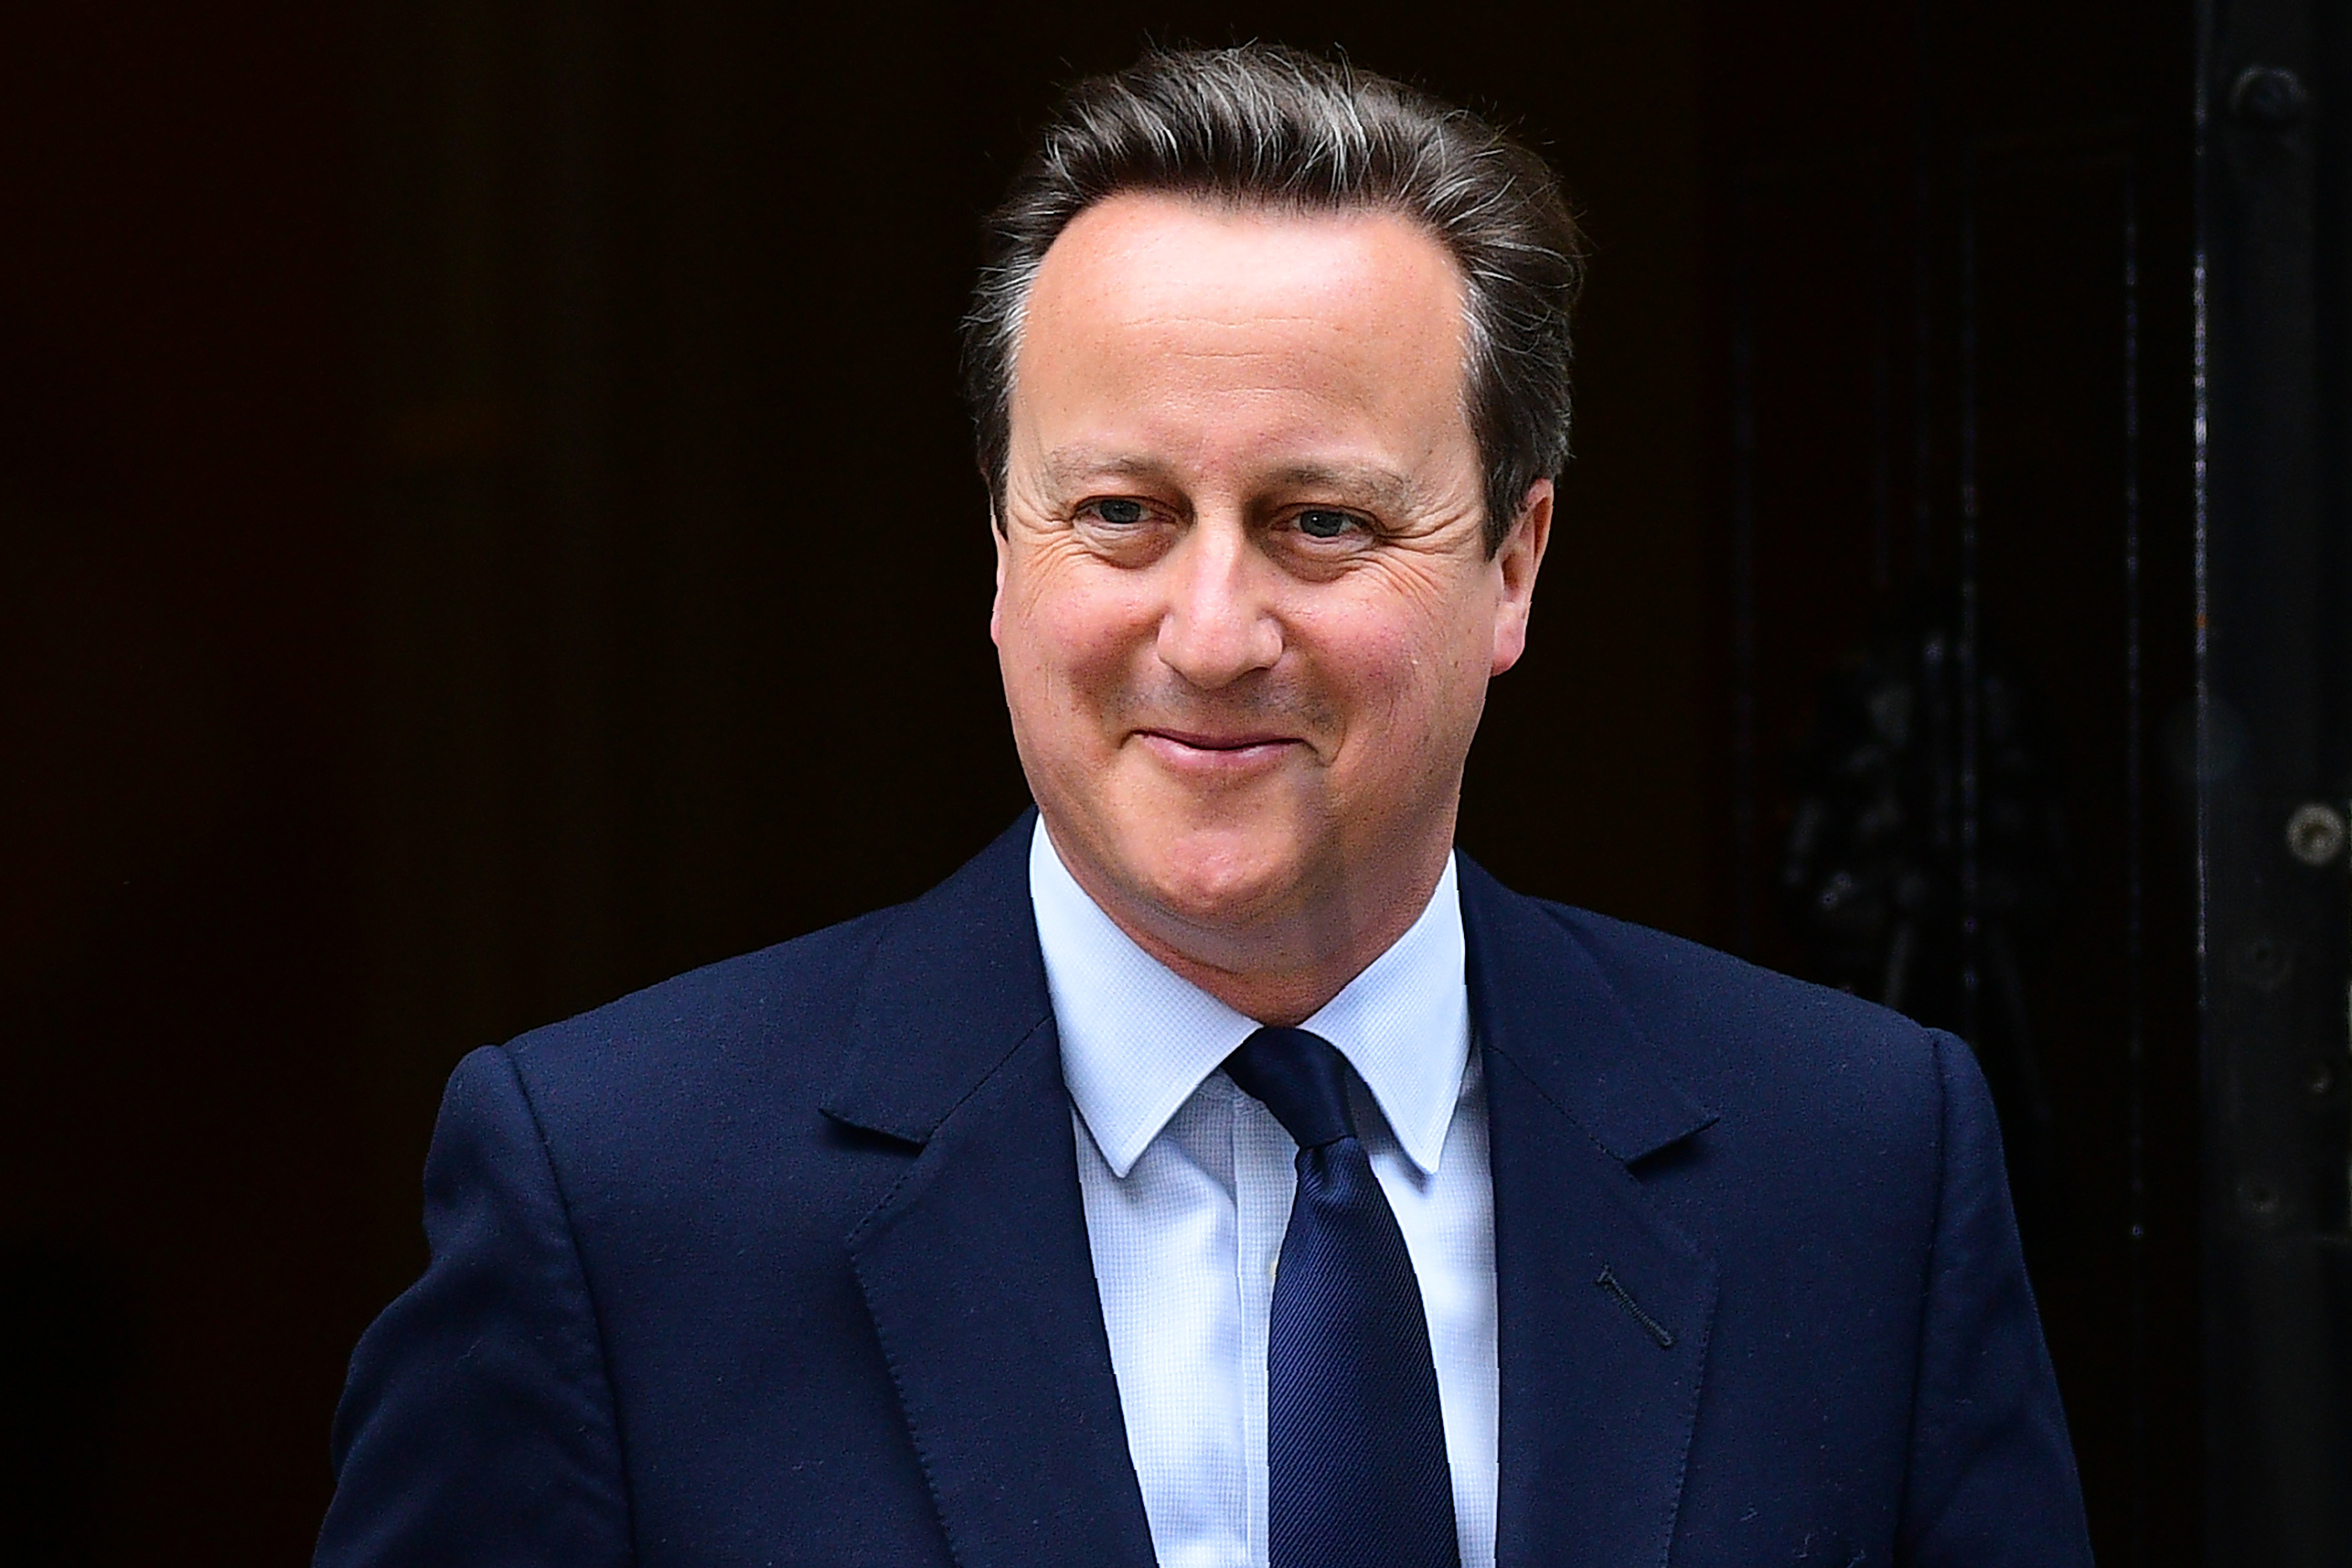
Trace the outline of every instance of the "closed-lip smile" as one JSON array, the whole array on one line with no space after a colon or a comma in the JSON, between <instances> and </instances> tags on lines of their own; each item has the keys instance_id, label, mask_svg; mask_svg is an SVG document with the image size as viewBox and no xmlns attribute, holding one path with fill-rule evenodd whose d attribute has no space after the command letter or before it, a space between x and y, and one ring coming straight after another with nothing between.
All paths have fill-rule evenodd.
<instances>
[{"instance_id":1,"label":"closed-lip smile","mask_svg":"<svg viewBox=\"0 0 2352 1568\"><path fill-rule=\"evenodd\" d=\"M1303 741L1295 736L1262 731L1212 732L1154 727L1135 731L1138 739L1164 765L1187 772L1223 775L1246 771L1270 764Z\"/></svg>"},{"instance_id":2,"label":"closed-lip smile","mask_svg":"<svg viewBox=\"0 0 2352 1568\"><path fill-rule=\"evenodd\" d=\"M1231 734L1216 734L1156 727L1140 731L1144 736L1157 737L1194 749L1212 751L1238 751L1254 747L1281 745L1292 742L1297 737L1272 732L1242 732Z\"/></svg>"}]
</instances>

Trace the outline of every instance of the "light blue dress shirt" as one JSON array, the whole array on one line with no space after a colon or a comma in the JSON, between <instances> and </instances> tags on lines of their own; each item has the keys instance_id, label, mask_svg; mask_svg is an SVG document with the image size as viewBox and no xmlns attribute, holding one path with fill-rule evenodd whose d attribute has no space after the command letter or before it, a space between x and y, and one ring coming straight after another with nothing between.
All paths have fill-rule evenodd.
<instances>
[{"instance_id":1,"label":"light blue dress shirt","mask_svg":"<svg viewBox=\"0 0 2352 1568\"><path fill-rule=\"evenodd\" d=\"M1031 892L1069 1089L1086 1221L1129 1440L1158 1559L1164 1568L1265 1568L1267 1562L1266 1351L1273 1275L1294 1194L1296 1145L1271 1115L1218 1070L1257 1025L1143 953L1090 899L1060 862L1041 821L1031 845ZM1495 1552L1498 1385L1491 1185L1483 1078L1471 1051L1465 944L1453 859L1417 923L1305 1025L1340 1050L1360 1076L1355 1118L1413 1261L1428 1321L1454 1494L1463 1568L1492 1568Z\"/></svg>"}]
</instances>

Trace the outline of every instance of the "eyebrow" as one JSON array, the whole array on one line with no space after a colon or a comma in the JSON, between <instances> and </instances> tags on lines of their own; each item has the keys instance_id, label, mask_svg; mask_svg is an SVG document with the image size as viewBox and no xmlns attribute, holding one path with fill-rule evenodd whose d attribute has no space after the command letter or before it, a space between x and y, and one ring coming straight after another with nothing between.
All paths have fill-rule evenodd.
<instances>
[{"instance_id":1,"label":"eyebrow","mask_svg":"<svg viewBox=\"0 0 2352 1568\"><path fill-rule=\"evenodd\" d=\"M1041 477L1049 488L1064 492L1101 477L1161 480L1171 477L1164 463L1139 455L1099 453L1087 450L1065 448L1049 454L1040 465Z\"/></svg>"},{"instance_id":2,"label":"eyebrow","mask_svg":"<svg viewBox=\"0 0 2352 1568\"><path fill-rule=\"evenodd\" d=\"M1375 465L1329 465L1310 463L1292 465L1276 471L1270 477L1273 484L1281 488L1328 491L1343 498L1356 500L1374 508L1391 511L1411 510L1424 488L1410 475Z\"/></svg>"},{"instance_id":3,"label":"eyebrow","mask_svg":"<svg viewBox=\"0 0 2352 1568\"><path fill-rule=\"evenodd\" d=\"M1377 465L1307 463L1287 465L1264 476L1260 487L1291 490L1321 490L1377 510L1410 511L1423 489L1412 476ZM1082 449L1063 449L1048 455L1041 465L1041 476L1048 488L1065 492L1104 477L1170 482L1173 477L1166 463L1140 455L1091 452Z\"/></svg>"}]
</instances>

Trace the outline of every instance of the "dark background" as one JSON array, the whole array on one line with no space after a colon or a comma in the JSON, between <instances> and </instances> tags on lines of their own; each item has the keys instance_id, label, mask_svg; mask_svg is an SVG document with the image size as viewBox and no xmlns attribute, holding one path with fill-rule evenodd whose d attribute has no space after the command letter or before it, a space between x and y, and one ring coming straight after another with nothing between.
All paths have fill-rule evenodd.
<instances>
[{"instance_id":1,"label":"dark background","mask_svg":"<svg viewBox=\"0 0 2352 1568\"><path fill-rule=\"evenodd\" d=\"M1579 340L1579 434L1528 662L1497 685L1469 779L1462 841L1510 883L1821 973L1777 882L1823 677L1853 666L1919 582L1949 591L2030 695L2067 849L2061 911L2021 934L2041 1088L2003 1091L2036 1270L2104 1556L2189 1562L2199 1520L2191 393L2191 16L2112 0L1881 6L1827 1L906 8L440 1L364 10L221 3L44 8L18 18L0 65L0 1552L26 1562L301 1562L327 1499L326 1429L352 1340L423 1263L415 1180L442 1077L462 1052L672 973L917 893L980 846L1025 802L985 634L990 557L952 359L977 226L1059 81L1129 60L1142 39L1328 46L1502 115L1555 159L1586 216L1594 253Z\"/></svg>"}]
</instances>

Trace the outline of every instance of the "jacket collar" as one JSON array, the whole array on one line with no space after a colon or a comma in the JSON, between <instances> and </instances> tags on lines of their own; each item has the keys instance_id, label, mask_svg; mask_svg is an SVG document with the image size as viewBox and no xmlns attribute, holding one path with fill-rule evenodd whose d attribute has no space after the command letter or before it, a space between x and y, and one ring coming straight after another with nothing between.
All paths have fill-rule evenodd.
<instances>
[{"instance_id":1,"label":"jacket collar","mask_svg":"<svg viewBox=\"0 0 2352 1568\"><path fill-rule=\"evenodd\" d=\"M1631 1166L1714 1124L1717 1114L1696 1100L1658 1064L1659 1053L1621 1002L1591 952L1562 920L1531 898L1511 892L1466 857L1458 855L1474 1015L1488 1045L1507 1054L1528 1078L1621 1164Z\"/></svg>"},{"instance_id":2,"label":"jacket collar","mask_svg":"<svg viewBox=\"0 0 2352 1568\"><path fill-rule=\"evenodd\" d=\"M1052 1010L1030 900L1027 864L1036 816L1033 809L973 861L898 915L880 939L861 987L842 1069L823 1107L835 1120L921 1145L954 1106L982 1083ZM1515 1064L1621 1163L1631 1165L1711 1124L1717 1117L1654 1064L1657 1057L1582 944L1533 901L1509 891L1466 856L1457 855L1474 1012L1487 1041L1506 1040Z\"/></svg>"},{"instance_id":3,"label":"jacket collar","mask_svg":"<svg viewBox=\"0 0 2352 1568\"><path fill-rule=\"evenodd\" d=\"M1051 1009L1028 892L1025 858L1035 813L1032 809L978 856L919 899L891 914L862 977L840 1071L821 1107L834 1120L917 1145L926 1145L955 1107L980 1087L1041 1024L1050 1023Z\"/></svg>"}]
</instances>

